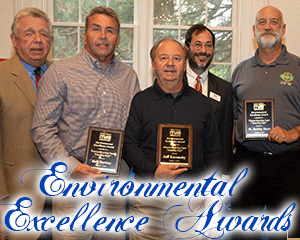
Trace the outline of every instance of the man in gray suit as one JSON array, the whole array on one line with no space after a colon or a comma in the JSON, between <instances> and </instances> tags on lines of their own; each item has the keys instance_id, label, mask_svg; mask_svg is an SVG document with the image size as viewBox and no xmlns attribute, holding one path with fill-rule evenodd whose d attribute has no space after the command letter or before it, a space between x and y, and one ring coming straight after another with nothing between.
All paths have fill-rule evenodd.
<instances>
[{"instance_id":1,"label":"man in gray suit","mask_svg":"<svg viewBox=\"0 0 300 240\"><path fill-rule=\"evenodd\" d=\"M208 67L209 67L214 55L215 43L215 37L212 31L202 24L195 24L188 29L185 39L185 45L189 52L187 69L186 71L189 85L195 88L207 97L208 97L212 105L215 114L222 145L223 161L222 166L225 173L227 172L229 167L232 156L232 142L233 120L233 108L231 84L208 71Z\"/></svg>"},{"instance_id":2,"label":"man in gray suit","mask_svg":"<svg viewBox=\"0 0 300 240\"><path fill-rule=\"evenodd\" d=\"M52 39L52 27L49 19L43 11L35 8L24 8L17 13L12 24L12 32L10 36L14 47L16 51L15 55L9 59L0 63L0 151L0 202L9 203L13 204L18 198L27 196L31 198L33 202L31 208L38 214L42 212L45 201L45 197L39 194L38 187L37 175L36 171L31 171L23 175L21 184L20 178L24 172L34 169L45 168L40 156L30 136L31 121L34 107L36 102L38 82L40 77L47 69L49 64L46 59L51 47ZM21 236L11 232L7 233L9 239L37 239L39 234L30 232L28 236L22 231ZM4 236L4 228L0 221L0 236Z\"/></svg>"}]
</instances>

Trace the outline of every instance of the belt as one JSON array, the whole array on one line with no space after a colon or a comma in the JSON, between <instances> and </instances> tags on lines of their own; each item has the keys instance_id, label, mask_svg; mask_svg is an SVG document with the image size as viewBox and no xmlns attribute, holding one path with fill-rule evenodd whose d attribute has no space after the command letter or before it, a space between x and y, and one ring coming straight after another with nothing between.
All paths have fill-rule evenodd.
<instances>
[{"instance_id":1,"label":"belt","mask_svg":"<svg viewBox=\"0 0 300 240\"><path fill-rule=\"evenodd\" d=\"M252 155L260 157L276 157L281 156L287 154L293 153L299 151L300 151L300 146L297 147L293 149L279 153L275 154L271 152L257 152L248 150L247 148L243 146L238 142L236 140L236 143L237 153L241 152L247 155Z\"/></svg>"}]
</instances>

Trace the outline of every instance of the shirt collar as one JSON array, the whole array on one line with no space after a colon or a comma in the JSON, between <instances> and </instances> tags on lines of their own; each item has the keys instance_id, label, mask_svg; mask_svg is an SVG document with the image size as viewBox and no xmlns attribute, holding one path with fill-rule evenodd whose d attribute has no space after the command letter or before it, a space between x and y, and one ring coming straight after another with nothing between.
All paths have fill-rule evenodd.
<instances>
[{"instance_id":1,"label":"shirt collar","mask_svg":"<svg viewBox=\"0 0 300 240\"><path fill-rule=\"evenodd\" d=\"M91 67L92 68L97 70L98 69L102 71L109 69L115 66L116 62L116 59L114 54L113 57L112 61L109 62L108 66L104 69L102 69L102 67L101 63L97 60L89 53L87 51L84 47L81 54L83 58L86 60Z\"/></svg>"},{"instance_id":2,"label":"shirt collar","mask_svg":"<svg viewBox=\"0 0 300 240\"><path fill-rule=\"evenodd\" d=\"M25 62L20 58L19 58L22 63L30 76L34 71L36 68L37 67L34 67ZM42 74L46 71L48 67L46 63L45 63L39 68L41 68Z\"/></svg>"},{"instance_id":3,"label":"shirt collar","mask_svg":"<svg viewBox=\"0 0 300 240\"><path fill-rule=\"evenodd\" d=\"M196 80L197 76L198 76L191 68L189 64L187 64L187 74L190 78L195 80L194 82L196 82ZM208 79L208 68L200 75L199 75L201 79L200 78L201 83L203 83L207 81Z\"/></svg>"},{"instance_id":4,"label":"shirt collar","mask_svg":"<svg viewBox=\"0 0 300 240\"><path fill-rule=\"evenodd\" d=\"M260 58L258 54L259 54L259 49L257 49L253 58L252 59L252 64L251 62L252 67L259 66L269 66L282 65L286 65L290 62L289 61L287 50L285 45L282 45L282 51L276 60L272 62L269 64L264 63Z\"/></svg>"},{"instance_id":5,"label":"shirt collar","mask_svg":"<svg viewBox=\"0 0 300 240\"><path fill-rule=\"evenodd\" d=\"M153 93L155 98L158 99L162 98L168 95L173 97L173 95L169 93L167 93L162 90L157 82L157 79L155 79L154 83L151 88L152 88ZM180 97L182 95L189 95L190 90L191 90L188 85L186 76L184 74L183 80L183 84L182 88L176 98Z\"/></svg>"}]
</instances>

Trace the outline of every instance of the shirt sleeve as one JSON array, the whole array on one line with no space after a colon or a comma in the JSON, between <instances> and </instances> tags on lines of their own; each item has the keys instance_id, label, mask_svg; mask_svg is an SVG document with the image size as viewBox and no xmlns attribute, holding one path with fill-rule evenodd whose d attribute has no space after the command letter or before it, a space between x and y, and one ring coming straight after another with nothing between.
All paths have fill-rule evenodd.
<instances>
[{"instance_id":1,"label":"shirt sleeve","mask_svg":"<svg viewBox=\"0 0 300 240\"><path fill-rule=\"evenodd\" d=\"M232 83L232 91L233 103L233 107L234 119L237 119L238 117L238 99L236 90L236 86L237 76L239 69L239 64L235 69L232 75L231 81Z\"/></svg>"},{"instance_id":2,"label":"shirt sleeve","mask_svg":"<svg viewBox=\"0 0 300 240\"><path fill-rule=\"evenodd\" d=\"M146 155L143 151L140 144L141 144L142 129L143 125L142 119L143 111L142 102L138 100L138 96L135 96L132 101L132 102L128 119L125 130L125 133L123 149L123 156L129 167L133 167L135 173L141 177L153 177L156 167L155 161L151 161Z\"/></svg>"},{"instance_id":3,"label":"shirt sleeve","mask_svg":"<svg viewBox=\"0 0 300 240\"><path fill-rule=\"evenodd\" d=\"M126 114L126 115L128 119L131 103L131 102L133 98L137 93L141 91L139 81L137 76L135 72L134 76L135 74L134 88L132 92L132 95L130 95L130 101L128 102L128 106Z\"/></svg>"},{"instance_id":4,"label":"shirt sleeve","mask_svg":"<svg viewBox=\"0 0 300 240\"><path fill-rule=\"evenodd\" d=\"M66 92L64 83L59 80L58 74L55 70L55 66L51 66L45 73L40 81L37 100L34 112L32 123L31 136L44 160L50 164L59 161L65 162L68 168L66 172L69 176L80 163L81 162L68 154L59 136L58 121L61 115L63 107L64 99Z\"/></svg>"}]
</instances>

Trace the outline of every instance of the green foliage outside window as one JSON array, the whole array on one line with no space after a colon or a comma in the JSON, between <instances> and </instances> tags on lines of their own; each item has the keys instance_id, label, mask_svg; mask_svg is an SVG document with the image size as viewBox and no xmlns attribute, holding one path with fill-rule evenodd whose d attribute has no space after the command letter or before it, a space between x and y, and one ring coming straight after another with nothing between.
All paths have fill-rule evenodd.
<instances>
[{"instance_id":1,"label":"green foliage outside window","mask_svg":"<svg viewBox=\"0 0 300 240\"><path fill-rule=\"evenodd\" d=\"M189 26L201 22L211 28L215 34L216 38L215 56L213 62L217 64L211 66L211 71L230 82L231 66L232 38L232 31L227 29L232 26L232 0L208 0L207 5L205 0L153 0L153 44L159 39L165 37L169 37L180 40L183 44L186 31ZM132 27L121 28L120 35L121 39L119 47L116 50L116 57L132 66L134 60L133 58L134 48L133 44L134 34L133 26L134 22L134 0L54 0L54 36L53 59L59 59L69 57L74 55L80 51L84 45L83 40L85 17L93 7L107 4L119 14L122 24L132 24ZM222 28L228 28L223 31Z\"/></svg>"}]
</instances>

